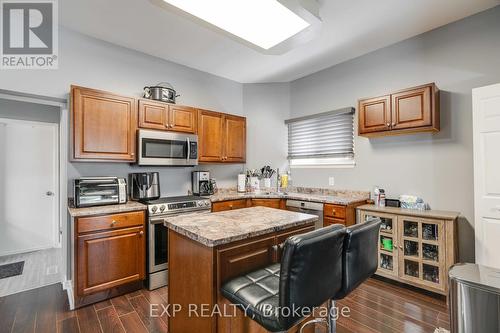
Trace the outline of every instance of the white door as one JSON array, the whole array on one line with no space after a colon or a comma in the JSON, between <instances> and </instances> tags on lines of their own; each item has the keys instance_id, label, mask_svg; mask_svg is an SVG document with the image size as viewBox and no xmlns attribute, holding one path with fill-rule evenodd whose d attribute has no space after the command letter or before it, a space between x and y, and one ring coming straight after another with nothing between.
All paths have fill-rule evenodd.
<instances>
[{"instance_id":1,"label":"white door","mask_svg":"<svg viewBox=\"0 0 500 333\"><path fill-rule=\"evenodd\" d=\"M475 201L475 229L476 263L500 269L500 84L479 88L473 90L473 127L474 149L474 179Z\"/></svg>"},{"instance_id":2,"label":"white door","mask_svg":"<svg viewBox=\"0 0 500 333\"><path fill-rule=\"evenodd\" d=\"M58 245L58 135L58 125L56 124L0 119L0 256L48 248Z\"/></svg>"}]
</instances>

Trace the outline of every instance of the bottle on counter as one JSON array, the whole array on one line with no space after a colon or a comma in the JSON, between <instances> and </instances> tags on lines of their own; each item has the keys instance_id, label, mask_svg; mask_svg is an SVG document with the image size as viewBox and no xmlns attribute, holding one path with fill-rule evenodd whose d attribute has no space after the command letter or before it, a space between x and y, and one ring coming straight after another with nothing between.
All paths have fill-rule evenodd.
<instances>
[{"instance_id":1,"label":"bottle on counter","mask_svg":"<svg viewBox=\"0 0 500 333\"><path fill-rule=\"evenodd\" d=\"M375 186L373 192L373 197L374 205L379 206L380 200L380 190L378 186Z\"/></svg>"},{"instance_id":2,"label":"bottle on counter","mask_svg":"<svg viewBox=\"0 0 500 333\"><path fill-rule=\"evenodd\" d=\"M240 173L239 175L238 173L237 191L240 193L244 193L246 192L246 188L247 178L245 173Z\"/></svg>"},{"instance_id":3,"label":"bottle on counter","mask_svg":"<svg viewBox=\"0 0 500 333\"><path fill-rule=\"evenodd\" d=\"M385 191L384 189L380 189L379 200L379 206L381 207L385 207L386 205L385 199L386 199Z\"/></svg>"}]
</instances>

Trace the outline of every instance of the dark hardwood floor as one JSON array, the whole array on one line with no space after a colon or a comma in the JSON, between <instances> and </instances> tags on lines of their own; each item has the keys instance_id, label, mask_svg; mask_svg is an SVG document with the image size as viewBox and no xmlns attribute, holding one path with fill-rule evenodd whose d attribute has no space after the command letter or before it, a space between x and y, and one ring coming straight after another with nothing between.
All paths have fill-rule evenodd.
<instances>
[{"instance_id":1,"label":"dark hardwood floor","mask_svg":"<svg viewBox=\"0 0 500 333\"><path fill-rule=\"evenodd\" d=\"M150 317L150 304L167 304L168 291L166 287L151 292L143 290L73 311L68 310L67 297L60 284L58 284L0 298L0 333L9 332L58 332L62 333L85 332L167 332L167 317ZM345 299L336 304L340 307L346 306L350 308L350 318L340 317L338 324L338 333L365 333L380 332L386 333L417 332L433 333L438 326L449 330L449 317L445 301L375 279L370 279ZM316 332L327 332L322 328L318 327Z\"/></svg>"}]
</instances>

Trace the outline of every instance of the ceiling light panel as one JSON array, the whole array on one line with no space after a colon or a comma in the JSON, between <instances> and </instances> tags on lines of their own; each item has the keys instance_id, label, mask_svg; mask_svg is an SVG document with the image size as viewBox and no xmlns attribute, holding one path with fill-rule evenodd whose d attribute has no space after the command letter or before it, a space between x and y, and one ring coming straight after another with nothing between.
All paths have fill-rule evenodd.
<instances>
[{"instance_id":1,"label":"ceiling light panel","mask_svg":"<svg viewBox=\"0 0 500 333\"><path fill-rule=\"evenodd\" d=\"M262 48L267 50L277 45L309 27L309 23L276 0L167 0L163 1L178 8L236 36Z\"/></svg>"}]
</instances>

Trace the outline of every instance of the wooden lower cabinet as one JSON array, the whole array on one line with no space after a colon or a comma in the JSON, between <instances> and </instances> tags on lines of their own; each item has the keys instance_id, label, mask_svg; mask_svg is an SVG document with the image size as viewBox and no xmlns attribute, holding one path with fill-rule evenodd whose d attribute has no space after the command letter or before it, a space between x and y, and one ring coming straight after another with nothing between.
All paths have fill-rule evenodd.
<instances>
[{"instance_id":1,"label":"wooden lower cabinet","mask_svg":"<svg viewBox=\"0 0 500 333\"><path fill-rule=\"evenodd\" d=\"M323 211L323 226L328 226L334 224L343 224L346 226L350 226L356 224L356 207L363 205L367 202L362 200L361 202L357 202L346 205L332 204L324 204Z\"/></svg>"},{"instance_id":2,"label":"wooden lower cabinet","mask_svg":"<svg viewBox=\"0 0 500 333\"><path fill-rule=\"evenodd\" d=\"M261 206L279 209L286 209L286 200L280 199L251 199L251 206Z\"/></svg>"},{"instance_id":3,"label":"wooden lower cabinet","mask_svg":"<svg viewBox=\"0 0 500 333\"><path fill-rule=\"evenodd\" d=\"M248 200L250 199L240 199L238 200L233 200L217 202L213 202L212 205L212 212L217 212L230 210L237 209L245 208L249 207Z\"/></svg>"},{"instance_id":4,"label":"wooden lower cabinet","mask_svg":"<svg viewBox=\"0 0 500 333\"><path fill-rule=\"evenodd\" d=\"M265 198L259 199L255 198L253 199L243 199L231 200L216 202L212 202L212 212L216 212L230 210L252 207L257 206L262 206L279 209L286 209L286 199Z\"/></svg>"},{"instance_id":5,"label":"wooden lower cabinet","mask_svg":"<svg viewBox=\"0 0 500 333\"><path fill-rule=\"evenodd\" d=\"M423 216L407 215L403 212L397 213L398 208L389 208L393 212L376 211L359 208L359 219L361 223L373 217L381 218L382 225L379 235L379 267L376 274L444 295L448 294L448 269L457 262L456 219L453 215L431 217Z\"/></svg>"},{"instance_id":6,"label":"wooden lower cabinet","mask_svg":"<svg viewBox=\"0 0 500 333\"><path fill-rule=\"evenodd\" d=\"M145 278L146 242L145 219L144 211L112 215L80 218L75 219L76 231L74 242L75 246L76 266L75 279L76 297L82 297L104 291L134 282L141 281ZM92 222L98 226L96 231L88 227ZM120 227L118 223L123 223L125 227Z\"/></svg>"}]
</instances>

